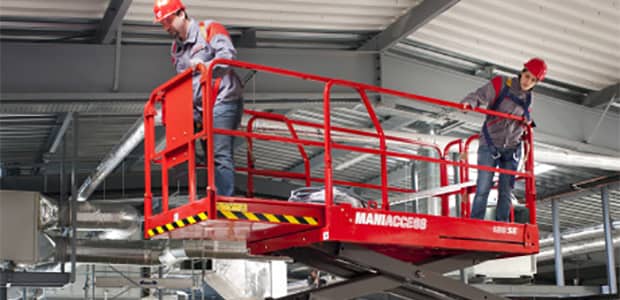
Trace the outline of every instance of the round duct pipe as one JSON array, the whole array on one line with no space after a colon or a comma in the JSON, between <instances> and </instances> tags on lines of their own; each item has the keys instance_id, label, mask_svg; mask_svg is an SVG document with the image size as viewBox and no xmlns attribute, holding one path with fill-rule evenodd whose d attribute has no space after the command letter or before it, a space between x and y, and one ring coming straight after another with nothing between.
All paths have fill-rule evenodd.
<instances>
[{"instance_id":1,"label":"round duct pipe","mask_svg":"<svg viewBox=\"0 0 620 300\"><path fill-rule=\"evenodd\" d=\"M604 229L603 224L593 226L580 229L572 230L567 230L561 234L561 242L571 242L585 239L592 238L596 236L603 237ZM547 237L540 239L539 245L541 249L548 246L553 246L553 242L554 240L552 235L547 236ZM620 221L616 221L612 223L612 228L617 230L620 229Z\"/></svg>"},{"instance_id":2,"label":"round duct pipe","mask_svg":"<svg viewBox=\"0 0 620 300\"><path fill-rule=\"evenodd\" d=\"M104 158L95 171L83 182L78 191L77 201L86 201L98 186L116 167L135 147L143 141L144 137L144 124L143 120L139 119L122 138L120 143Z\"/></svg>"},{"instance_id":3,"label":"round duct pipe","mask_svg":"<svg viewBox=\"0 0 620 300\"><path fill-rule=\"evenodd\" d=\"M100 239L126 239L130 238L140 231L141 225L141 215L133 206L126 204L97 202L99 203L77 203L76 222L75 226L78 232L86 232L88 237L94 237ZM47 232L60 228L60 220L58 202L43 195L40 195L40 231Z\"/></svg>"},{"instance_id":4,"label":"round duct pipe","mask_svg":"<svg viewBox=\"0 0 620 300\"><path fill-rule=\"evenodd\" d=\"M110 241L77 240L76 251L76 260L81 263L98 263L144 265L172 265L181 261L193 258L227 258L254 259L258 258L249 255L245 242L215 241L207 240L162 240L120 241L108 240ZM56 261L65 261L69 259L70 249L69 240L63 239L56 239Z\"/></svg>"},{"instance_id":5,"label":"round duct pipe","mask_svg":"<svg viewBox=\"0 0 620 300\"><path fill-rule=\"evenodd\" d=\"M603 236L599 238L582 240L564 245L562 245L562 257L566 258L567 257L594 252L603 251L605 250L605 240ZM538 262L553 260L555 252L553 247L549 247L541 248L539 253L535 256ZM613 243L615 247L620 246L620 234L613 236Z\"/></svg>"},{"instance_id":6,"label":"round duct pipe","mask_svg":"<svg viewBox=\"0 0 620 300\"><path fill-rule=\"evenodd\" d=\"M77 230L81 232L98 233L97 238L102 239L127 239L139 232L141 220L140 215L136 209L129 205L109 204L99 203L95 204L87 203L79 203L77 212L76 225Z\"/></svg>"}]
</instances>

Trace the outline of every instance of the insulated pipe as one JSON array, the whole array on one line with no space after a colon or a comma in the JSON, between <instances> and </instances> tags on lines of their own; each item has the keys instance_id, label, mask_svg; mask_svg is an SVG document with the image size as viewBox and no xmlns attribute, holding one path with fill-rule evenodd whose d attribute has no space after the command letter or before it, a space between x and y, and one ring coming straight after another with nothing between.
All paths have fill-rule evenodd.
<instances>
[{"instance_id":1,"label":"insulated pipe","mask_svg":"<svg viewBox=\"0 0 620 300\"><path fill-rule=\"evenodd\" d=\"M77 206L75 220L76 230L80 232L98 232L98 239L127 239L140 230L141 220L141 215L134 207L128 204L116 203L105 203L97 201L98 202L78 203ZM41 197L39 211L40 216L39 221L41 225L40 229L44 232L60 227L58 213L58 205L56 201L40 194Z\"/></svg>"},{"instance_id":2,"label":"insulated pipe","mask_svg":"<svg viewBox=\"0 0 620 300\"><path fill-rule=\"evenodd\" d=\"M602 236L601 238L588 239L566 244L562 246L562 256L566 258L578 255L594 252L605 251L605 240ZM540 262L546 261L554 259L554 251L553 247L548 247L544 248L541 248L539 253L536 256L537 261ZM614 246L620 246L620 234L616 234L612 239Z\"/></svg>"},{"instance_id":3,"label":"insulated pipe","mask_svg":"<svg viewBox=\"0 0 620 300\"><path fill-rule=\"evenodd\" d=\"M589 239L602 236L604 231L604 226L602 225L598 225L575 230L570 230L564 231L561 235L561 240L566 243L571 243L580 240ZM544 248L552 245L554 241L553 236L551 235L540 240L539 244L540 248ZM620 221L614 221L611 226L616 230L620 230Z\"/></svg>"},{"instance_id":4,"label":"insulated pipe","mask_svg":"<svg viewBox=\"0 0 620 300\"><path fill-rule=\"evenodd\" d=\"M226 258L257 259L248 253L245 242L239 242L201 241L189 240L185 241L179 240L159 240L137 241L103 241L79 240L76 255L77 261L81 263L98 263L144 265L172 265L177 262L192 258ZM55 239L56 246L56 257L57 261L62 261L62 258L68 255L67 251L68 243L66 239Z\"/></svg>"},{"instance_id":5,"label":"insulated pipe","mask_svg":"<svg viewBox=\"0 0 620 300\"><path fill-rule=\"evenodd\" d=\"M76 227L78 231L96 232L100 232L99 239L127 239L140 230L140 215L136 209L130 205L108 204L102 204L80 203L77 210Z\"/></svg>"},{"instance_id":6,"label":"insulated pipe","mask_svg":"<svg viewBox=\"0 0 620 300\"><path fill-rule=\"evenodd\" d=\"M94 172L90 174L80 187L78 192L77 201L86 201L99 185L135 148L138 145L144 140L144 123L142 119L138 119L123 137L118 145L103 159Z\"/></svg>"}]
</instances>

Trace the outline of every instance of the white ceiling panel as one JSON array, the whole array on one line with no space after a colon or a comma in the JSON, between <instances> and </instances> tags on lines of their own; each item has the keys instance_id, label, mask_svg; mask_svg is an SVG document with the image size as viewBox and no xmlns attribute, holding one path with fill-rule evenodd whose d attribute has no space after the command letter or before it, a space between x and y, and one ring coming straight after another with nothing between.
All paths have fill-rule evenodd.
<instances>
[{"instance_id":1,"label":"white ceiling panel","mask_svg":"<svg viewBox=\"0 0 620 300\"><path fill-rule=\"evenodd\" d=\"M560 81L591 89L597 90L620 81L620 2L615 0L580 1L576 0L565 1L545 0L540 1L528 0L519 1L463 0L410 36L410 39L510 68L520 68L524 61L535 56L545 59L549 66L548 77Z\"/></svg>"},{"instance_id":2,"label":"white ceiling panel","mask_svg":"<svg viewBox=\"0 0 620 300\"><path fill-rule=\"evenodd\" d=\"M48 0L44 1L38 0L2 0L0 3L0 15L5 16L9 16L55 18L90 18L94 19L103 17L110 0Z\"/></svg>"},{"instance_id":3,"label":"white ceiling panel","mask_svg":"<svg viewBox=\"0 0 620 300\"><path fill-rule=\"evenodd\" d=\"M242 0L238 1L218 0L203 1L199 0L185 0L189 15L197 19L215 19L228 26L239 27L282 28L328 30L340 31L353 30L380 30L384 28L409 9L421 1L417 0L365 0L361 1L345 0L314 0L310 1L290 0L270 0L260 1ZM150 22L153 17L152 8L153 0L134 0L124 21L143 21Z\"/></svg>"}]
</instances>

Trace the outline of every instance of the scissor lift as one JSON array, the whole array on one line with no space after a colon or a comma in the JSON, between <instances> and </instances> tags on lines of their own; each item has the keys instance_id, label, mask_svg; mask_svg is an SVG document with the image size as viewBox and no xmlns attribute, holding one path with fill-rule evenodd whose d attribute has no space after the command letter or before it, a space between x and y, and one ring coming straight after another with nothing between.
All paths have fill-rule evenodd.
<instances>
[{"instance_id":1,"label":"scissor lift","mask_svg":"<svg viewBox=\"0 0 620 300\"><path fill-rule=\"evenodd\" d=\"M465 109L460 104L374 86L238 61L218 59L207 66L201 65L178 75L154 90L145 108L145 238L202 239L246 241L252 255L286 255L304 263L332 273L348 280L338 284L296 295L287 296L286 299L344 299L379 291L385 291L405 296L433 299L453 296L469 299L493 299L497 297L441 275L446 272L473 265L488 259L537 253L539 249L536 220L532 141L532 130L528 126L525 137L526 159L524 172L513 171L470 164L466 161L448 159L448 152L455 146L460 153L466 152L476 135L466 140L457 139L442 149L435 145L385 134L368 97L368 92L394 96L456 109ZM292 119L273 113L243 110L250 118L245 129L231 130L212 128L212 113L215 96L213 85L213 67L218 64L317 82L324 84L324 122L320 124ZM525 181L526 203L531 216L527 224L486 221L469 218L469 201L461 202L460 216L450 215L449 197L460 193L466 200L476 187L467 185L469 168L512 174ZM462 185L455 189L446 188L432 196L441 198L441 215L431 215L390 210L389 193L416 194L415 190L389 186L387 157L394 157L440 164L440 186L449 187L448 166L457 166ZM248 174L247 195L243 197L227 197L216 194L213 152L212 134L228 134L247 139L247 167L236 170ZM271 199L260 199L253 196L253 176L301 180L308 186L317 183L325 186L325 204L298 203ZM330 92L334 86L348 87L358 92L376 132L332 126L330 119ZM333 179L332 150L369 153L380 157L381 184L360 183ZM257 139L296 145L305 166L305 173L259 169L254 166L253 141ZM333 202L333 189L335 185L381 190L381 198L364 208ZM168 207L169 191L169 170L180 165L187 165L188 203L175 208ZM202 130L195 132L192 115L192 72L200 72L204 107ZM201 198L197 192L196 140L206 140L206 195ZM311 177L306 147L320 147L324 152L324 178ZM377 139L378 148L356 146L337 142L332 139L332 133L354 135ZM161 213L152 213L153 199L151 171L156 164L161 167ZM254 123L257 118L284 123L290 136L254 131ZM435 157L392 151L387 144L394 141L426 148L437 153ZM165 132L165 148L156 150L155 131L155 116L160 113ZM312 128L322 132L323 140L298 138L298 127ZM522 117L476 108L476 112L521 121Z\"/></svg>"}]
</instances>

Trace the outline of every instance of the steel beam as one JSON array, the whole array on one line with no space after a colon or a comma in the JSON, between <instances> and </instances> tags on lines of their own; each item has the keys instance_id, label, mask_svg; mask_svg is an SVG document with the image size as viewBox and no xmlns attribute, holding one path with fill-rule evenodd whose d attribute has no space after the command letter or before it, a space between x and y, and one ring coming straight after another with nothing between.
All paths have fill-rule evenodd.
<instances>
[{"instance_id":1,"label":"steel beam","mask_svg":"<svg viewBox=\"0 0 620 300\"><path fill-rule=\"evenodd\" d=\"M56 126L52 131L49 137L48 145L49 145L48 151L46 153L50 155L56 152L61 141L64 137L67 130L73 119L73 114L67 113L57 119L63 121L59 122L60 126ZM42 159L43 162L47 159Z\"/></svg>"},{"instance_id":2,"label":"steel beam","mask_svg":"<svg viewBox=\"0 0 620 300\"><path fill-rule=\"evenodd\" d=\"M113 39L117 31L122 23L122 21L128 10L133 0L110 0L109 4L102 20L96 33L95 40L97 43L104 44L109 44Z\"/></svg>"},{"instance_id":3,"label":"steel beam","mask_svg":"<svg viewBox=\"0 0 620 300\"><path fill-rule=\"evenodd\" d=\"M616 266L615 261L614 246L612 238L612 229L610 217L609 198L608 187L602 187L601 190L602 207L603 215L604 232L605 240L606 264L607 270L607 278L608 294L618 294L618 289L616 273Z\"/></svg>"},{"instance_id":4,"label":"steel beam","mask_svg":"<svg viewBox=\"0 0 620 300\"><path fill-rule=\"evenodd\" d=\"M116 37L114 57L114 68L113 83L112 92L119 92L120 75L121 61L122 37L122 25L118 25L116 32Z\"/></svg>"},{"instance_id":5,"label":"steel beam","mask_svg":"<svg viewBox=\"0 0 620 300\"><path fill-rule=\"evenodd\" d=\"M61 113L70 112L103 113L107 115L122 115L133 114L139 117L143 112L144 105L149 97L149 93L116 93L112 92L106 93L81 93L8 93L0 94L0 113L51 112ZM279 92L246 93L244 107L250 109L289 109L312 108L322 104L322 93L316 92L301 92L297 93ZM332 107L341 107L352 108L359 103L358 95L354 93L331 93ZM91 105L93 104L109 104L107 105Z\"/></svg>"},{"instance_id":6,"label":"steel beam","mask_svg":"<svg viewBox=\"0 0 620 300\"><path fill-rule=\"evenodd\" d=\"M600 110L579 105L538 93L535 89L535 98L532 109L532 115L538 126L535 132L535 141L539 143L579 151L616 156L620 155L620 135L618 135L618 126L620 119L619 115L607 114L599 127L597 136L592 137L591 143L587 144L583 142L595 127L600 118ZM382 58L381 76L384 87L436 98L457 102L487 82L485 79L432 65L410 58L405 58L390 54L384 54ZM381 104L402 110L403 116L408 115L415 119L415 115L404 108L413 108L434 113L441 113L440 108L423 102L384 96ZM476 113L463 114L455 112L447 115L448 117L462 120L479 127L484 120L483 115Z\"/></svg>"},{"instance_id":7,"label":"steel beam","mask_svg":"<svg viewBox=\"0 0 620 300\"><path fill-rule=\"evenodd\" d=\"M439 273L433 272L423 267L403 263L402 261L395 259L356 245L346 244L341 247L338 256L343 259L377 270L381 275L396 278L401 278L408 284L419 285L423 286L447 296L454 295L466 299L504 299L494 295L472 287L456 280L445 277Z\"/></svg>"},{"instance_id":8,"label":"steel beam","mask_svg":"<svg viewBox=\"0 0 620 300\"><path fill-rule=\"evenodd\" d=\"M584 142L589 144L594 136L596 136L596 134L598 130L609 110L612 105L615 104L616 99L617 95L615 93L608 102L599 119L599 120L594 128Z\"/></svg>"},{"instance_id":9,"label":"steel beam","mask_svg":"<svg viewBox=\"0 0 620 300\"><path fill-rule=\"evenodd\" d=\"M256 48L257 44L256 33L256 29L250 28L251 29L246 29L241 31L241 34L237 40L236 44L238 48Z\"/></svg>"},{"instance_id":10,"label":"steel beam","mask_svg":"<svg viewBox=\"0 0 620 300\"><path fill-rule=\"evenodd\" d=\"M407 288L401 287L392 290L388 293L395 296L399 299L403 299L428 300L450 300L455 299L451 297L447 297L443 295L434 294L429 290L422 287L416 286L408 286Z\"/></svg>"},{"instance_id":11,"label":"steel beam","mask_svg":"<svg viewBox=\"0 0 620 300\"><path fill-rule=\"evenodd\" d=\"M409 297L415 299L452 299L456 296L460 299L504 299L470 287L459 281L442 276L443 272L468 266L497 256L492 253L469 253L422 265L412 265L357 245L337 243L324 243L319 246L287 249L278 254L292 257L297 261L318 269L323 270L345 279L346 281L325 287L292 295L282 298L287 300L310 299L348 299L379 292L383 292L402 297Z\"/></svg>"},{"instance_id":12,"label":"steel beam","mask_svg":"<svg viewBox=\"0 0 620 300\"><path fill-rule=\"evenodd\" d=\"M405 39L392 48L389 52L396 55L423 61L432 65L452 70L461 73L468 74L472 74L486 79L490 79L494 72L504 74L517 74L521 71L521 66L508 66L498 65L476 58L440 48L411 39ZM537 91L541 91L550 96L575 103L581 103L587 93L591 93L591 90L576 85L555 80L547 77L542 85L538 86Z\"/></svg>"},{"instance_id":13,"label":"steel beam","mask_svg":"<svg viewBox=\"0 0 620 300\"><path fill-rule=\"evenodd\" d=\"M310 299L315 300L326 300L349 299L353 299L374 293L388 290L396 288L403 283L392 278L376 275L368 274L370 275L363 275L347 281L330 285L324 288L311 292Z\"/></svg>"},{"instance_id":14,"label":"steel beam","mask_svg":"<svg viewBox=\"0 0 620 300\"><path fill-rule=\"evenodd\" d=\"M394 289L401 285L402 283L391 278L372 274L366 274L353 279L329 285L325 287L285 296L277 299L278 300L297 300L301 299L316 300L328 300L353 299L382 291Z\"/></svg>"},{"instance_id":15,"label":"steel beam","mask_svg":"<svg viewBox=\"0 0 620 300\"><path fill-rule=\"evenodd\" d=\"M555 271L556 285L560 287L564 285L564 272L562 255L561 242L560 228L559 213L559 200L552 200L552 219L553 227L554 247L555 267Z\"/></svg>"},{"instance_id":16,"label":"steel beam","mask_svg":"<svg viewBox=\"0 0 620 300\"><path fill-rule=\"evenodd\" d=\"M0 46L0 50L3 54L0 58L0 75L3 79L0 83L1 93L107 93L113 85L114 63L116 49L115 45L90 44L59 44L47 43L43 44L31 43L3 42ZM238 59L245 61L320 75L373 84L377 83L378 73L377 66L378 56L374 53L359 51L324 50L268 49L240 49ZM174 76L174 69L169 63L169 45L123 45L119 78L119 93L139 93L149 95L154 88ZM322 93L322 85L308 81L286 79L260 72L255 75L255 84L247 85L246 96L256 93ZM32 78L32 70L36 70L37 74L36 78ZM344 89L337 89L333 92L352 91ZM63 70L63 76L58 76L58 70ZM42 51L46 53L44 57L39 55ZM145 102L149 97L143 97ZM48 57L56 58L51 61Z\"/></svg>"},{"instance_id":17,"label":"steel beam","mask_svg":"<svg viewBox=\"0 0 620 300\"><path fill-rule=\"evenodd\" d=\"M164 288L175 289L184 289L193 287L193 283L191 278L152 278L130 277L125 278L123 277L106 277L98 276L94 286L101 288L120 288L124 287L137 288L155 288L160 289Z\"/></svg>"},{"instance_id":18,"label":"steel beam","mask_svg":"<svg viewBox=\"0 0 620 300\"><path fill-rule=\"evenodd\" d=\"M606 87L598 91L591 93L583 100L582 104L589 107L598 107L610 102L611 101L613 103L615 99L620 98L620 83L616 83Z\"/></svg>"},{"instance_id":19,"label":"steel beam","mask_svg":"<svg viewBox=\"0 0 620 300\"><path fill-rule=\"evenodd\" d=\"M472 286L491 293L505 297L550 298L580 298L582 299L597 296L602 294L599 286L564 286L560 287L552 285L511 285L489 284L473 284Z\"/></svg>"},{"instance_id":20,"label":"steel beam","mask_svg":"<svg viewBox=\"0 0 620 300\"><path fill-rule=\"evenodd\" d=\"M481 253L471 252L439 260L437 260L427 263L419 265L429 271L437 273L442 274L459 269L461 269L475 265L491 259L496 259L499 255L492 253Z\"/></svg>"},{"instance_id":21,"label":"steel beam","mask_svg":"<svg viewBox=\"0 0 620 300\"><path fill-rule=\"evenodd\" d=\"M79 157L78 153L79 141L79 113L71 113L73 121L72 124L72 146L73 146L71 158L71 196L70 200L71 222L71 271L70 282L74 284L77 272L76 255L77 221L77 188L77 179L78 161Z\"/></svg>"},{"instance_id":22,"label":"steel beam","mask_svg":"<svg viewBox=\"0 0 620 300\"><path fill-rule=\"evenodd\" d=\"M373 37L357 50L383 51L390 48L400 40L405 38L457 3L459 0L435 0L433 1L423 1L409 10L408 12L398 18L395 22L391 24L384 30Z\"/></svg>"},{"instance_id":23,"label":"steel beam","mask_svg":"<svg viewBox=\"0 0 620 300\"><path fill-rule=\"evenodd\" d=\"M347 278L353 278L367 271L365 268L352 264L340 263L334 263L338 247L337 243L326 243L320 246L303 248L293 248L287 249L278 254L294 258L296 261L340 277Z\"/></svg>"},{"instance_id":24,"label":"steel beam","mask_svg":"<svg viewBox=\"0 0 620 300\"><path fill-rule=\"evenodd\" d=\"M0 286L31 287L61 287L68 283L69 281L70 274L66 273L48 272L22 272L0 271Z\"/></svg>"},{"instance_id":25,"label":"steel beam","mask_svg":"<svg viewBox=\"0 0 620 300\"><path fill-rule=\"evenodd\" d=\"M579 182L573 183L561 188L538 195L538 201L561 200L565 201L580 196L597 188L601 188L605 186L613 186L620 183L620 174L617 173L612 175L591 179L586 180Z\"/></svg>"}]
</instances>

